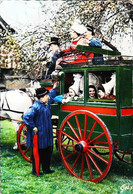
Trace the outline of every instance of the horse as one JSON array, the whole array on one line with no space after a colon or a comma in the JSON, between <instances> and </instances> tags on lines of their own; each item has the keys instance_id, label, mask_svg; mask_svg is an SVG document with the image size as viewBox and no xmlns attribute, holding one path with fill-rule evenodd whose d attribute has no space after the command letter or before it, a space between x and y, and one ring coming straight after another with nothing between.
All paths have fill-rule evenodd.
<instances>
[{"instance_id":1,"label":"horse","mask_svg":"<svg viewBox=\"0 0 133 194\"><path fill-rule=\"evenodd\" d=\"M24 92L16 89L17 90L13 90L5 91L1 92L1 99L0 106L1 112L0 116L6 119L10 119L12 122L16 130L16 133L19 128L20 124L21 123L23 114L26 112L33 103L32 99ZM17 144L16 142L13 148L13 149L17 149Z\"/></svg>"},{"instance_id":2,"label":"horse","mask_svg":"<svg viewBox=\"0 0 133 194\"><path fill-rule=\"evenodd\" d=\"M1 110L0 115L1 118L9 119L12 121L14 128L15 126L16 134L20 126L21 122L23 122L22 118L24 114L29 108L37 98L35 96L34 98L35 90L40 87L41 87L40 82L36 80L31 80L30 84L29 82L29 87L28 87L24 89L14 89L5 91L1 91L1 95L0 110ZM17 142L15 142L15 144L13 147L14 150L18 149Z\"/></svg>"}]
</instances>

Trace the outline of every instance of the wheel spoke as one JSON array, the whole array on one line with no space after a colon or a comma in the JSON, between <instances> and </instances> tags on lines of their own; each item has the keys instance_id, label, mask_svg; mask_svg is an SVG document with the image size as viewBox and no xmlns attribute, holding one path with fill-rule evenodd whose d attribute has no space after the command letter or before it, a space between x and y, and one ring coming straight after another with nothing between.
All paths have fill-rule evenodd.
<instances>
[{"instance_id":1,"label":"wheel spoke","mask_svg":"<svg viewBox=\"0 0 133 194\"><path fill-rule=\"evenodd\" d=\"M27 138L26 135L20 134L21 137Z\"/></svg>"},{"instance_id":2,"label":"wheel spoke","mask_svg":"<svg viewBox=\"0 0 133 194\"><path fill-rule=\"evenodd\" d=\"M25 154L29 151L30 147L29 147L24 151L24 155Z\"/></svg>"},{"instance_id":3,"label":"wheel spoke","mask_svg":"<svg viewBox=\"0 0 133 194\"><path fill-rule=\"evenodd\" d=\"M101 175L102 175L102 171L101 170L93 158L90 154L91 153L87 152L88 155L96 168Z\"/></svg>"},{"instance_id":4,"label":"wheel spoke","mask_svg":"<svg viewBox=\"0 0 133 194\"><path fill-rule=\"evenodd\" d=\"M90 179L93 180L93 176L90 165L89 160L86 152L85 155L85 156L88 168L89 169Z\"/></svg>"},{"instance_id":5,"label":"wheel spoke","mask_svg":"<svg viewBox=\"0 0 133 194\"><path fill-rule=\"evenodd\" d=\"M108 141L95 141L95 144L108 144Z\"/></svg>"},{"instance_id":6,"label":"wheel spoke","mask_svg":"<svg viewBox=\"0 0 133 194\"><path fill-rule=\"evenodd\" d=\"M87 115L85 115L84 128L84 139L86 139L87 129Z\"/></svg>"},{"instance_id":7,"label":"wheel spoke","mask_svg":"<svg viewBox=\"0 0 133 194\"><path fill-rule=\"evenodd\" d=\"M71 169L72 170L74 170L75 167L79 158L81 154L82 153L79 153Z\"/></svg>"},{"instance_id":8,"label":"wheel spoke","mask_svg":"<svg viewBox=\"0 0 133 194\"><path fill-rule=\"evenodd\" d=\"M76 153L78 152L75 151L70 154L64 157L64 159L67 159L72 156Z\"/></svg>"},{"instance_id":9,"label":"wheel spoke","mask_svg":"<svg viewBox=\"0 0 133 194\"><path fill-rule=\"evenodd\" d=\"M22 142L21 144L20 142L20 147L22 145L26 145L27 143L26 142Z\"/></svg>"},{"instance_id":10,"label":"wheel spoke","mask_svg":"<svg viewBox=\"0 0 133 194\"><path fill-rule=\"evenodd\" d=\"M92 142L95 143L95 139L96 140L103 136L104 134L105 136L105 132L102 133L98 136L95 138L91 140L90 141L89 143L93 143Z\"/></svg>"},{"instance_id":11,"label":"wheel spoke","mask_svg":"<svg viewBox=\"0 0 133 194\"><path fill-rule=\"evenodd\" d=\"M89 140L94 129L97 123L96 121L95 121L91 129L87 139L86 142L88 142L88 140Z\"/></svg>"},{"instance_id":12,"label":"wheel spoke","mask_svg":"<svg viewBox=\"0 0 133 194\"><path fill-rule=\"evenodd\" d=\"M67 123L75 135L80 142L80 139L77 133L73 127L68 120Z\"/></svg>"},{"instance_id":13,"label":"wheel spoke","mask_svg":"<svg viewBox=\"0 0 133 194\"><path fill-rule=\"evenodd\" d=\"M81 139L83 139L83 137L81 129L77 115L75 115L75 117L78 128Z\"/></svg>"},{"instance_id":14,"label":"wheel spoke","mask_svg":"<svg viewBox=\"0 0 133 194\"><path fill-rule=\"evenodd\" d=\"M100 159L107 164L108 164L108 161L103 158L99 155L91 150L88 151L90 152L96 156L96 157Z\"/></svg>"},{"instance_id":15,"label":"wheel spoke","mask_svg":"<svg viewBox=\"0 0 133 194\"><path fill-rule=\"evenodd\" d=\"M72 140L76 142L77 143L79 142L74 138L68 134L63 131L62 130L62 134L66 135L68 137Z\"/></svg>"},{"instance_id":16,"label":"wheel spoke","mask_svg":"<svg viewBox=\"0 0 133 194\"><path fill-rule=\"evenodd\" d=\"M93 146L89 145L88 148L98 148L105 149L109 149L109 147L105 146L99 146L95 145Z\"/></svg>"}]
</instances>

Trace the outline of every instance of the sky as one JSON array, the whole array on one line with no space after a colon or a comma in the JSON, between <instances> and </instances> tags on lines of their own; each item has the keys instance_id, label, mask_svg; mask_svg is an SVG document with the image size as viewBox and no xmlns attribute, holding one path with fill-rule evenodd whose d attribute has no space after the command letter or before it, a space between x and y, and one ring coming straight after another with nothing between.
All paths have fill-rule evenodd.
<instances>
[{"instance_id":1,"label":"sky","mask_svg":"<svg viewBox=\"0 0 133 194\"><path fill-rule=\"evenodd\" d=\"M39 22L40 18L39 12L40 6L38 2L39 1L32 1L32 3L28 1L10 1L4 0L0 5L0 13L3 18L7 23L13 27L16 26L29 25L27 24L35 25Z\"/></svg>"},{"instance_id":2,"label":"sky","mask_svg":"<svg viewBox=\"0 0 133 194\"><path fill-rule=\"evenodd\" d=\"M32 0L28 1L20 0L2 0L4 1L0 1L0 14L5 21L12 27L17 28L25 28L28 26L35 26L41 24L46 16L41 10L41 6L40 1ZM50 7L50 9L54 9L55 5L54 7L53 4L57 3L57 1L45 1L41 1L44 3L45 2L46 6L46 8ZM61 2L63 1L58 1L58 6L56 4L56 9L57 9Z\"/></svg>"}]
</instances>

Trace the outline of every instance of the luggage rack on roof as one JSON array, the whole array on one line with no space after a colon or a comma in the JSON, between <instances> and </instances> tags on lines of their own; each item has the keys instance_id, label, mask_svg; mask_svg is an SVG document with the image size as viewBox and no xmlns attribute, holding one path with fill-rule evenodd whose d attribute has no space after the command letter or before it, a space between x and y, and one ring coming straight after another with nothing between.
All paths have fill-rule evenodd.
<instances>
[{"instance_id":1,"label":"luggage rack on roof","mask_svg":"<svg viewBox=\"0 0 133 194\"><path fill-rule=\"evenodd\" d=\"M102 63L95 63L94 65L93 61L79 62L80 63L72 62L74 63L67 61L61 61L61 64L60 62L59 66L56 67L56 69L65 68L73 68L71 69L78 67L76 68L81 67L88 67L103 66L115 66L120 65L118 66L123 66L124 64L129 65L133 64L133 60L117 59L116 58L114 59L115 58L111 59L113 58L108 59L107 57L104 57L104 62Z\"/></svg>"}]
</instances>

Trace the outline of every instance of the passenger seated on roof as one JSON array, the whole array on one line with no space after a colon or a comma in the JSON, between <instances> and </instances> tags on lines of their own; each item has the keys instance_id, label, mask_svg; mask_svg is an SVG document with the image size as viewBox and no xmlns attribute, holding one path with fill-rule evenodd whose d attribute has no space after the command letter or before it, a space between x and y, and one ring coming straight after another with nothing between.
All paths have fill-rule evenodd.
<instances>
[{"instance_id":1,"label":"passenger seated on roof","mask_svg":"<svg viewBox=\"0 0 133 194\"><path fill-rule=\"evenodd\" d=\"M55 69L56 62L58 58L60 58L62 54L60 48L59 38L57 37L51 37L51 41L49 45L52 50L52 54L53 54L50 62L47 63L46 66L48 68L46 72L45 70L42 75L42 79L44 80L45 79L51 79L51 74Z\"/></svg>"},{"instance_id":2,"label":"passenger seated on roof","mask_svg":"<svg viewBox=\"0 0 133 194\"><path fill-rule=\"evenodd\" d=\"M63 52L65 52L66 53L75 51L76 47L76 45L77 45L79 41L83 39L82 36L84 33L86 29L83 25L76 23L78 24L73 24L71 27L69 32L72 39L72 41L70 47L63 50Z\"/></svg>"},{"instance_id":3,"label":"passenger seated on roof","mask_svg":"<svg viewBox=\"0 0 133 194\"><path fill-rule=\"evenodd\" d=\"M89 46L93 46L101 48L102 46L102 45L99 38L95 38L94 35L95 37L94 28L91 26L87 25L86 27L86 31L84 33L84 38L85 38L87 43L88 43Z\"/></svg>"},{"instance_id":4,"label":"passenger seated on roof","mask_svg":"<svg viewBox=\"0 0 133 194\"><path fill-rule=\"evenodd\" d=\"M100 38L95 38L94 35L95 37L94 28L91 26L87 25L86 28L85 32L84 33L84 39L80 40L79 44L82 45L87 45L85 46L89 45L89 46L102 48L102 45L99 39ZM96 63L100 64L98 63L103 63L103 55L101 54L94 53L94 57L92 61L94 62L92 63Z\"/></svg>"},{"instance_id":5,"label":"passenger seated on roof","mask_svg":"<svg viewBox=\"0 0 133 194\"><path fill-rule=\"evenodd\" d=\"M73 24L70 29L70 35L72 39L72 41L70 47L66 49L62 50L63 51L65 55L71 53L71 55L67 56L65 56L57 60L56 65L57 67L61 61L65 61L70 63L74 63L85 62L89 60L92 60L94 54L89 52L85 53L87 54L79 53L76 49L76 47L82 39L81 35L82 36L85 33L86 29L87 28L83 25L79 24Z\"/></svg>"}]
</instances>

